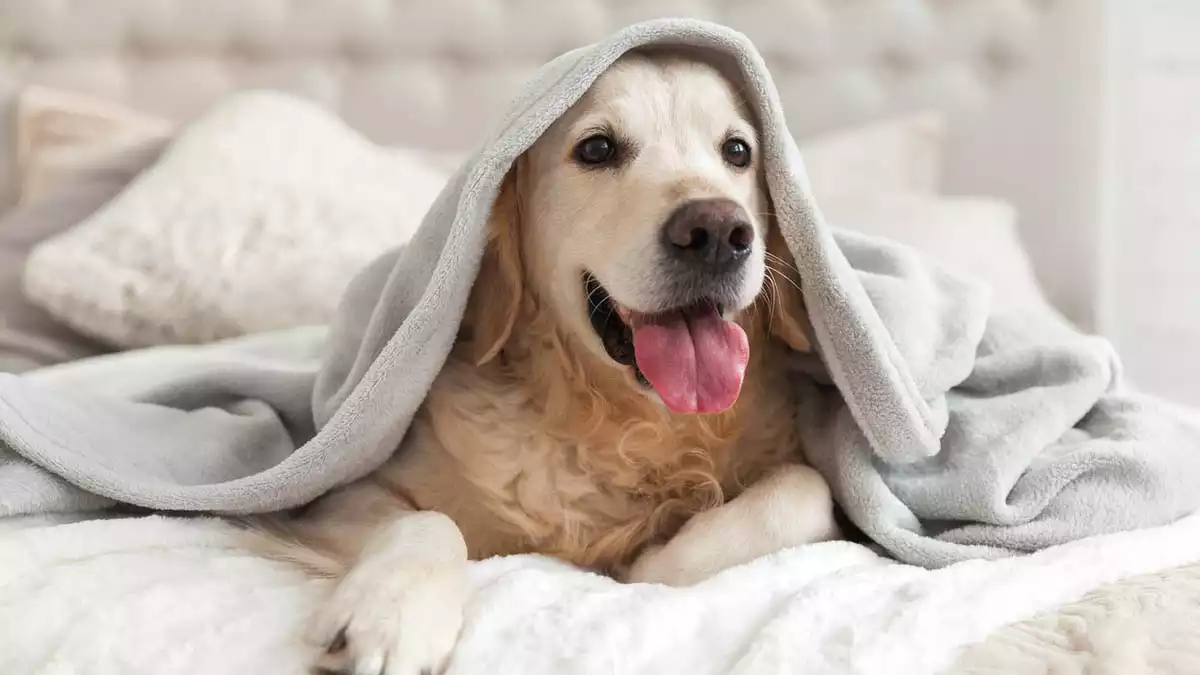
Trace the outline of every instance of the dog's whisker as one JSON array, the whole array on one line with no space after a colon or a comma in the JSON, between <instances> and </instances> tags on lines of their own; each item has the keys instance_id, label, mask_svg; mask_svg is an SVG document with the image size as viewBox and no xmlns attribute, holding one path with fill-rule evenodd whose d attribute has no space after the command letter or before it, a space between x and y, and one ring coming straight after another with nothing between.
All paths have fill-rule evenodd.
<instances>
[{"instance_id":1,"label":"dog's whisker","mask_svg":"<svg viewBox=\"0 0 1200 675\"><path fill-rule=\"evenodd\" d=\"M596 310L599 310L601 305L593 303L595 293L603 293L602 289L598 286L588 293L587 303L589 307L593 307L588 312L588 321L592 321L596 316ZM604 318L606 323L612 318L613 312L618 309L609 301L603 305L607 311Z\"/></svg>"},{"instance_id":2,"label":"dog's whisker","mask_svg":"<svg viewBox=\"0 0 1200 675\"><path fill-rule=\"evenodd\" d=\"M789 271L794 272L799 276L799 270L793 265L789 264L780 257L768 254L766 258L766 267L780 273L795 287L799 290L800 286L788 273Z\"/></svg>"},{"instance_id":3,"label":"dog's whisker","mask_svg":"<svg viewBox=\"0 0 1200 675\"><path fill-rule=\"evenodd\" d=\"M775 264L779 266L779 269L789 269L791 268L784 259L777 255L767 252L764 256L767 263L770 264Z\"/></svg>"},{"instance_id":4,"label":"dog's whisker","mask_svg":"<svg viewBox=\"0 0 1200 675\"><path fill-rule=\"evenodd\" d=\"M773 283L778 280L774 278L780 276L796 290L802 292L803 288L786 270L780 269L772 264L772 260L768 259L765 266L767 273L772 279ZM792 267L790 269L794 270L796 268Z\"/></svg>"},{"instance_id":5,"label":"dog's whisker","mask_svg":"<svg viewBox=\"0 0 1200 675\"><path fill-rule=\"evenodd\" d=\"M787 261L774 254L768 253L764 256L766 265L777 271L783 272L792 271L798 272L794 266L787 263Z\"/></svg>"},{"instance_id":6,"label":"dog's whisker","mask_svg":"<svg viewBox=\"0 0 1200 675\"><path fill-rule=\"evenodd\" d=\"M786 278L793 286L799 289L800 285L793 279L791 274L789 274L789 270L768 262L766 267Z\"/></svg>"},{"instance_id":7,"label":"dog's whisker","mask_svg":"<svg viewBox=\"0 0 1200 675\"><path fill-rule=\"evenodd\" d=\"M602 306L598 303L594 303L595 295L604 293L603 289L597 283L588 293L586 299L587 304L591 308L589 312L589 320L595 318L595 312ZM604 303L608 310L608 314L605 318L606 322L611 317L613 310L612 302Z\"/></svg>"},{"instance_id":8,"label":"dog's whisker","mask_svg":"<svg viewBox=\"0 0 1200 675\"><path fill-rule=\"evenodd\" d=\"M773 327L775 315L775 307L779 294L779 288L777 278L778 271L768 267L768 272L765 278L765 282L769 285L769 297L771 301L767 303L767 325L769 330Z\"/></svg>"},{"instance_id":9,"label":"dog's whisker","mask_svg":"<svg viewBox=\"0 0 1200 675\"><path fill-rule=\"evenodd\" d=\"M785 268L798 271L793 263L780 256L769 251L764 252L766 258L777 262L784 266Z\"/></svg>"},{"instance_id":10,"label":"dog's whisker","mask_svg":"<svg viewBox=\"0 0 1200 675\"><path fill-rule=\"evenodd\" d=\"M783 273L783 278L797 291L803 292L803 287L789 276Z\"/></svg>"}]
</instances>

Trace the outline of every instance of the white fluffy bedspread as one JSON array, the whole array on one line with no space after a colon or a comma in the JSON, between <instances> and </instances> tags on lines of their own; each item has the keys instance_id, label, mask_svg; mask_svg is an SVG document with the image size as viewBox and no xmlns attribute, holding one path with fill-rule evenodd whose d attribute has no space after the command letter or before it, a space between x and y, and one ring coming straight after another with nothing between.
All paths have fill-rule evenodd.
<instances>
[{"instance_id":1,"label":"white fluffy bedspread","mask_svg":"<svg viewBox=\"0 0 1200 675\"><path fill-rule=\"evenodd\" d=\"M1200 515L1167 527L1085 540L1015 560L967 563L934 572L892 563L855 544L835 542L786 551L729 571L695 587L679 589L647 585L626 585L533 556L485 560L472 566L475 590L451 674L484 673L542 674L802 673L935 673L951 664L966 645L981 641L1001 627L1064 604L1105 583L1200 561ZM312 651L301 639L303 623L330 587L327 582L309 580L287 565L251 557L239 544L239 532L216 520L182 520L158 517L71 523L70 518L12 521L0 525L0 673L7 675L123 674L292 675L305 674Z\"/></svg>"}]
</instances>

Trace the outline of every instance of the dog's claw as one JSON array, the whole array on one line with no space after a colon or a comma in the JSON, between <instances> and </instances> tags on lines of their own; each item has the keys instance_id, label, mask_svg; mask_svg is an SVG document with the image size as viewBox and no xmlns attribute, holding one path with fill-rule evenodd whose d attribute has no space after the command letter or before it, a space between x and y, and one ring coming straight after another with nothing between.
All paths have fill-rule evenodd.
<instances>
[{"instance_id":1,"label":"dog's claw","mask_svg":"<svg viewBox=\"0 0 1200 675\"><path fill-rule=\"evenodd\" d=\"M335 635L329 644L326 648L326 652L330 654L344 651L347 646L346 628L342 627Z\"/></svg>"},{"instance_id":2,"label":"dog's claw","mask_svg":"<svg viewBox=\"0 0 1200 675\"><path fill-rule=\"evenodd\" d=\"M455 646L463 619L463 609L467 593L466 547L456 525L444 515L426 512L407 515L379 531L358 563L341 579L323 605L311 617L305 639L314 648L315 664L327 671L349 675L420 675L442 671ZM414 541L423 546L442 540L447 544L438 554L413 557Z\"/></svg>"},{"instance_id":3,"label":"dog's claw","mask_svg":"<svg viewBox=\"0 0 1200 675\"><path fill-rule=\"evenodd\" d=\"M383 675L388 672L388 654L376 655L375 658L368 657L364 660L354 654L354 646L347 634L349 625L341 627L328 642L315 665L310 668L310 675L359 675L364 672L373 675ZM401 670L416 675L434 675L443 671L444 667L426 667L415 670Z\"/></svg>"},{"instance_id":4,"label":"dog's claw","mask_svg":"<svg viewBox=\"0 0 1200 675\"><path fill-rule=\"evenodd\" d=\"M319 663L310 668L310 675L355 675L364 672L360 663L348 658L345 654L335 654L331 651L326 653ZM442 672L444 668L425 667L419 671L419 675L434 675ZM386 657L383 662L378 665L378 671L370 669L366 672L388 673ZM326 665L335 663L338 665Z\"/></svg>"},{"instance_id":5,"label":"dog's claw","mask_svg":"<svg viewBox=\"0 0 1200 675\"><path fill-rule=\"evenodd\" d=\"M465 574L459 571L432 568L386 569L360 568L360 574L346 577L328 602L314 617L308 638L316 653L314 675L435 675L443 671L455 644L462 620L462 602L465 595Z\"/></svg>"},{"instance_id":6,"label":"dog's claw","mask_svg":"<svg viewBox=\"0 0 1200 675\"><path fill-rule=\"evenodd\" d=\"M330 652L326 652L311 669L313 675L353 675L355 671L355 665L352 660L348 660L344 655Z\"/></svg>"}]
</instances>

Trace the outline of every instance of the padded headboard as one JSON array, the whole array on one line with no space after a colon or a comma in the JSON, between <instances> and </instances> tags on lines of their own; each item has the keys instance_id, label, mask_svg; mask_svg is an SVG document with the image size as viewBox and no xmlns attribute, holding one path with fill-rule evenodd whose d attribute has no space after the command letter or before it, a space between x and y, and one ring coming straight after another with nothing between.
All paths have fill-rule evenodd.
<instances>
[{"instance_id":1,"label":"padded headboard","mask_svg":"<svg viewBox=\"0 0 1200 675\"><path fill-rule=\"evenodd\" d=\"M1099 138L1099 10L1092 0L209 0L0 0L0 92L20 82L34 82L94 94L181 119L193 116L226 91L247 87L275 87L321 100L374 139L444 149L470 147L530 71L553 56L635 21L660 16L691 16L723 22L748 34L762 51L779 85L792 129L801 135L906 110L937 107L952 113L946 191L1003 196L1015 203L1023 217L1022 230L1051 299L1079 323L1091 325L1096 272L1092 250L1098 198L1095 179Z\"/></svg>"}]
</instances>

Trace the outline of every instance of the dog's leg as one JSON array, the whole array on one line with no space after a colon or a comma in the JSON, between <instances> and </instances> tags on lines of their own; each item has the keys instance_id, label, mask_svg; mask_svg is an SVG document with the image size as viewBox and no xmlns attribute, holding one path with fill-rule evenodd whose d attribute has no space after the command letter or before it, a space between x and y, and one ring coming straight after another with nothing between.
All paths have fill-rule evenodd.
<instances>
[{"instance_id":1,"label":"dog's leg","mask_svg":"<svg viewBox=\"0 0 1200 675\"><path fill-rule=\"evenodd\" d=\"M402 511L370 535L354 563L335 588L332 596L314 617L308 638L326 650L317 666L317 672L360 675L422 675L438 673L445 668L456 641L462 622L462 612L466 597L467 548L461 533L451 518L436 512Z\"/></svg>"},{"instance_id":2,"label":"dog's leg","mask_svg":"<svg viewBox=\"0 0 1200 675\"><path fill-rule=\"evenodd\" d=\"M822 477L810 466L790 465L779 469L751 486L743 493L724 506L696 515L667 544L646 550L633 564L623 580L629 582L645 582L681 586L697 583L723 570L790 547L839 538L830 490Z\"/></svg>"}]
</instances>

